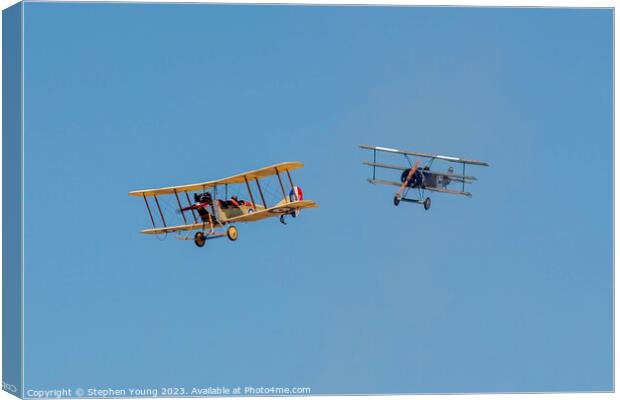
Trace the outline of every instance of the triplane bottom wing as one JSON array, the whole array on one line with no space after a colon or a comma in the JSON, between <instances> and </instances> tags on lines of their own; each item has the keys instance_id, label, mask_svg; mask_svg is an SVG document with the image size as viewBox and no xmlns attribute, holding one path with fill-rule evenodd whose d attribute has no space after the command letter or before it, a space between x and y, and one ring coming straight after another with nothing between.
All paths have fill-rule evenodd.
<instances>
[{"instance_id":1,"label":"triplane bottom wing","mask_svg":"<svg viewBox=\"0 0 620 400\"><path fill-rule=\"evenodd\" d=\"M459 195L462 195L467 197L471 197L473 195L469 192L461 191L448 189L444 188L434 187L424 187L423 189L425 190L444 193ZM403 184L400 182L389 181L380 179L373 179L367 178L368 182L375 184L379 184L399 187Z\"/></svg>"}]
</instances>

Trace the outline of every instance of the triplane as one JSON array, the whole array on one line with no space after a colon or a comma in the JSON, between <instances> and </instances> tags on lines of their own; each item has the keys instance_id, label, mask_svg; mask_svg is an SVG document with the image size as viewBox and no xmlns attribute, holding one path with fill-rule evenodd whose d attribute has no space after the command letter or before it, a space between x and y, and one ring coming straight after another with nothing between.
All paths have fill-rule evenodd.
<instances>
[{"instance_id":1,"label":"triplane","mask_svg":"<svg viewBox=\"0 0 620 400\"><path fill-rule=\"evenodd\" d=\"M465 167L468 165L490 166L485 162L454 157L403 150L377 146L359 145L363 149L371 150L373 154L373 161L363 161L363 164L372 166L372 179L367 179L370 183L387 185L400 187L393 200L395 207L402 201L409 202L423 205L426 211L431 207L431 198L424 196L425 191L438 192L471 197L471 193L465 191L465 184L471 184L477 178L466 175ZM408 166L388 164L377 162L377 152L384 152L403 155L408 162ZM401 171L400 182L376 179L376 167ZM454 173L454 169L451 165L446 172L434 171L430 169L435 160L438 160L462 164L462 174ZM424 166L420 168L421 161L417 159L413 164L410 156L414 156L428 159ZM462 190L448 189L448 185L452 183L462 184ZM417 196L411 197L406 197L412 189L416 189Z\"/></svg>"},{"instance_id":2,"label":"triplane","mask_svg":"<svg viewBox=\"0 0 620 400\"><path fill-rule=\"evenodd\" d=\"M187 235L178 238L185 240L193 240L198 247L203 247L207 240L227 236L232 242L238 239L238 230L232 223L251 222L277 216L284 225L286 216L296 217L301 209L319 207L313 200L304 200L301 188L293 184L290 171L304 167L301 162L285 162L217 180L186 185L132 191L128 195L143 196L153 228L145 229L140 232L147 234L165 234L173 232L187 232ZM272 176L277 176L283 199L273 206L268 206L259 180ZM174 195L173 208L181 216L183 225L168 225L160 201L163 195ZM229 185L245 185L249 199L243 200L235 195L228 197ZM154 204L163 225L158 227L151 209ZM261 204L257 203L251 188L253 181L257 188ZM283 175L287 180L291 188L287 195L283 180ZM218 191L223 192L224 197L220 199ZM224 233L222 231L225 225L229 225ZM191 231L196 231L192 239ZM194 201L189 200L191 194ZM182 206L182 201L187 204ZM153 199L150 203L149 198Z\"/></svg>"}]
</instances>

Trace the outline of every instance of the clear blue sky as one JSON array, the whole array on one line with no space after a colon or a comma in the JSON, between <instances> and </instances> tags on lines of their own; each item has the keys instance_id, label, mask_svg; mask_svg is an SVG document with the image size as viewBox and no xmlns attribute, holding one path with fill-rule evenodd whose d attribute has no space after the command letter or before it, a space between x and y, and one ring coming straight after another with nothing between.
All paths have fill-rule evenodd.
<instances>
[{"instance_id":1,"label":"clear blue sky","mask_svg":"<svg viewBox=\"0 0 620 400\"><path fill-rule=\"evenodd\" d=\"M243 385L310 386L314 393L361 393L612 390L612 10L534 9L68 4L27 3L25 7L25 88L26 388ZM214 241L201 250L189 242L139 235L150 224L142 199L127 196L128 190L204 181L285 160L300 160L307 166L295 175L306 196L321 204L284 228L275 220L240 226L238 242ZM393 189L369 185L360 142L488 160L492 167L471 169L478 177L471 199L436 195L429 213L414 205L392 206Z\"/></svg>"}]
</instances>

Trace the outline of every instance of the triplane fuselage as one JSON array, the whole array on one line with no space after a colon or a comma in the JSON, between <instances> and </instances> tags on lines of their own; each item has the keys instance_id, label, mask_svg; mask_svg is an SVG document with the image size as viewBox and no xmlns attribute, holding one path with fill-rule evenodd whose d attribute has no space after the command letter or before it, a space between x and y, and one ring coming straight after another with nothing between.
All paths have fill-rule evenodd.
<instances>
[{"instance_id":1,"label":"triplane fuselage","mask_svg":"<svg viewBox=\"0 0 620 400\"><path fill-rule=\"evenodd\" d=\"M300 187L294 185L290 171L304 167L301 162L284 162L218 180L194 184L132 191L130 195L143 197L146 205L153 228L145 229L140 232L147 234L165 234L175 232L188 232L182 239L194 241L197 246L203 247L207 240L227 236L232 242L238 238L238 230L232 223L251 222L277 216L284 225L286 216L296 217L302 209L319 207L314 201L303 199L303 193ZM282 195L281 200L272 206L268 206L259 180L276 175ZM176 212L182 217L182 224L168 225L160 201L162 195L174 196L173 204ZM227 197L230 185L240 185L246 188L248 198L244 200L235 195ZM252 182L257 186L260 202L256 201L251 186ZM162 225L158 226L152 207L156 208ZM290 186L290 190L285 189L284 177ZM192 231L196 231L193 238L189 237ZM224 197L219 197L223 189ZM227 224L227 230L221 232Z\"/></svg>"},{"instance_id":2,"label":"triplane fuselage","mask_svg":"<svg viewBox=\"0 0 620 400\"><path fill-rule=\"evenodd\" d=\"M401 201L422 204L427 211L431 205L431 197L425 197L425 191L445 193L470 197L472 193L465 191L465 185L473 183L477 178L466 175L465 166L469 165L488 166L486 162L465 159L458 157L447 156L410 151L377 146L360 145L360 148L373 151L373 161L364 161L363 164L372 166L372 177L367 180L373 184L379 184L400 187L393 199L394 205L398 206ZM388 164L377 162L377 152L389 153L403 155L409 166ZM376 178L376 168L401 171L400 182L384 180ZM431 170L432 164L436 160L462 164L462 174L455 173L454 169L451 165L445 172L441 171ZM428 159L422 168L420 159L412 163L411 156ZM461 190L449 189L448 185L453 184L461 184ZM413 188L414 197L407 197Z\"/></svg>"}]
</instances>

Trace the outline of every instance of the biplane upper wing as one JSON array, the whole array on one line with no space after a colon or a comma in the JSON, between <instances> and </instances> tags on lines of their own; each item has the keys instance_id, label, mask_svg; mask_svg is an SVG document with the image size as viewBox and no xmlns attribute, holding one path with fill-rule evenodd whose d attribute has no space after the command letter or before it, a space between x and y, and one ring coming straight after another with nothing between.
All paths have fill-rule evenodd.
<instances>
[{"instance_id":1,"label":"biplane upper wing","mask_svg":"<svg viewBox=\"0 0 620 400\"><path fill-rule=\"evenodd\" d=\"M260 220L271 217L278 216L289 213L294 209L313 208L317 208L318 204L311 200L302 200L275 205L276 206L251 213L231 218L226 220L227 223L238 222L251 222Z\"/></svg>"},{"instance_id":2,"label":"biplane upper wing","mask_svg":"<svg viewBox=\"0 0 620 400\"><path fill-rule=\"evenodd\" d=\"M433 174L440 176L445 176L451 178L462 179L468 181L474 181L478 178L471 176L446 172L427 170L421 172ZM364 166L365 165L382 168L398 170L403 171L411 169L408 167L389 164L374 162L367 161L363 161Z\"/></svg>"},{"instance_id":3,"label":"biplane upper wing","mask_svg":"<svg viewBox=\"0 0 620 400\"><path fill-rule=\"evenodd\" d=\"M235 175L222 179L199 183L185 185L165 187L156 189L146 189L129 192L129 195L136 196L154 196L178 193L179 192L187 192L203 190L216 186L229 184L242 183L249 181L274 175L278 173L298 169L303 167L303 163L299 162L285 162Z\"/></svg>"},{"instance_id":4,"label":"biplane upper wing","mask_svg":"<svg viewBox=\"0 0 620 400\"><path fill-rule=\"evenodd\" d=\"M170 233L180 231L189 231L203 229L207 230L215 228L219 228L224 226L218 223L212 224L208 223L196 223L190 224L155 228L145 229L141 231L141 233L148 234L153 234Z\"/></svg>"},{"instance_id":5,"label":"biplane upper wing","mask_svg":"<svg viewBox=\"0 0 620 400\"><path fill-rule=\"evenodd\" d=\"M459 195L463 195L468 197L472 196L470 192L460 191L443 188L433 187L426 187L422 190L426 190L451 194ZM378 184L401 187L402 183L400 182L389 181L380 179L370 179L369 177L368 181L373 184Z\"/></svg>"},{"instance_id":6,"label":"biplane upper wing","mask_svg":"<svg viewBox=\"0 0 620 400\"><path fill-rule=\"evenodd\" d=\"M458 157L447 156L443 155L426 153L410 151L378 146L364 145L360 145L360 148L385 152L401 154L410 155L427 158L431 158L443 160L447 161L474 165L489 166L489 164L485 162L476 160L471 160Z\"/></svg>"}]
</instances>

